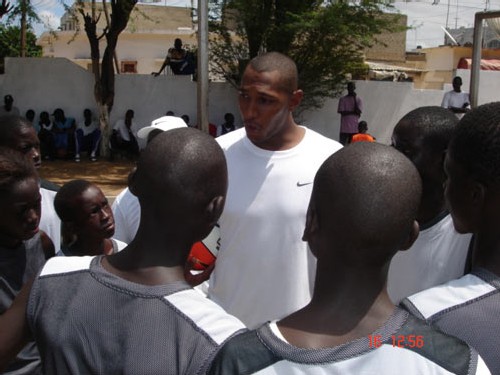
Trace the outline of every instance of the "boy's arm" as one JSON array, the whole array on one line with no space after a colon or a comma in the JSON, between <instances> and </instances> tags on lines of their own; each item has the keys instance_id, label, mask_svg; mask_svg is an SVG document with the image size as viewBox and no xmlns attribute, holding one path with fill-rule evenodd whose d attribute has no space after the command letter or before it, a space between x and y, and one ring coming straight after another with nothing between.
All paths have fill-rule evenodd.
<instances>
[{"instance_id":1,"label":"boy's arm","mask_svg":"<svg viewBox=\"0 0 500 375\"><path fill-rule=\"evenodd\" d=\"M28 342L31 336L31 335L26 316L26 312L28 300L33 282L33 279L25 284L10 307L0 317L0 373L2 373L8 365Z\"/></svg>"}]
</instances>

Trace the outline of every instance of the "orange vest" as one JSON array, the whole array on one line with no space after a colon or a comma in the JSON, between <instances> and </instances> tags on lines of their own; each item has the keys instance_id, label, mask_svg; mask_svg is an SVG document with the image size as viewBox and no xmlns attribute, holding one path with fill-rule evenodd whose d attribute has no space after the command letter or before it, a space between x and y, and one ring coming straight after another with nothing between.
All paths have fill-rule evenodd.
<instances>
[{"instance_id":1,"label":"orange vest","mask_svg":"<svg viewBox=\"0 0 500 375\"><path fill-rule=\"evenodd\" d=\"M353 134L351 141L351 143L360 142L360 141L373 142L375 141L374 137L366 133L358 133L354 135Z\"/></svg>"}]
</instances>

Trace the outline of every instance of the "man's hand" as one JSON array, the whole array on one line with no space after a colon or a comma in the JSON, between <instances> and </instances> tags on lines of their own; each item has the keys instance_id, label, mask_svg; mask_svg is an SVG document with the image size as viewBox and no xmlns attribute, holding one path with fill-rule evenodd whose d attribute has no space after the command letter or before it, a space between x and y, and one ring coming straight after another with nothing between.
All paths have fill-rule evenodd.
<instances>
[{"instance_id":1,"label":"man's hand","mask_svg":"<svg viewBox=\"0 0 500 375\"><path fill-rule=\"evenodd\" d=\"M215 262L208 266L207 268L200 272L194 268L195 262L194 260L188 260L185 265L184 272L184 276L187 282L193 287L199 285L210 278L210 276L215 267ZM195 271L196 273L191 272Z\"/></svg>"}]
</instances>

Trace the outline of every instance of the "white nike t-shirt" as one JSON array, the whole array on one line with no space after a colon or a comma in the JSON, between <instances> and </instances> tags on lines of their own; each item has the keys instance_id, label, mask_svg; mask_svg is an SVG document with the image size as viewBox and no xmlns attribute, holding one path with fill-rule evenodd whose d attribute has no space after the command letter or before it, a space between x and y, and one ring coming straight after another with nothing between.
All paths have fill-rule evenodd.
<instances>
[{"instance_id":1,"label":"white nike t-shirt","mask_svg":"<svg viewBox=\"0 0 500 375\"><path fill-rule=\"evenodd\" d=\"M339 143L306 128L304 139L292 149L274 152L261 149L250 143L243 128L216 139L224 150L228 164L229 186L224 212L220 220L221 244L215 269L210 280L209 297L252 328L270 320L279 319L302 307L310 301L315 273L316 261L301 238L304 230L306 213L316 172L326 158L342 147Z\"/></svg>"}]
</instances>

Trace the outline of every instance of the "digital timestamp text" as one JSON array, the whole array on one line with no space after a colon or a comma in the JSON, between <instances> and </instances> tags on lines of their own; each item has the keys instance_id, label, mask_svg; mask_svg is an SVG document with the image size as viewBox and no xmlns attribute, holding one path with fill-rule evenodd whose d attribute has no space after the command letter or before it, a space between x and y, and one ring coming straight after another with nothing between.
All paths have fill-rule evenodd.
<instances>
[{"instance_id":1,"label":"digital timestamp text","mask_svg":"<svg viewBox=\"0 0 500 375\"><path fill-rule=\"evenodd\" d=\"M391 335L389 343L392 343L392 347L407 348L422 348L424 345L424 337L421 335ZM369 345L370 349L374 347L376 348L380 347L383 343L381 335L368 335Z\"/></svg>"}]
</instances>

